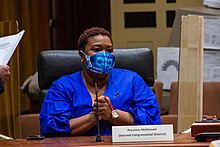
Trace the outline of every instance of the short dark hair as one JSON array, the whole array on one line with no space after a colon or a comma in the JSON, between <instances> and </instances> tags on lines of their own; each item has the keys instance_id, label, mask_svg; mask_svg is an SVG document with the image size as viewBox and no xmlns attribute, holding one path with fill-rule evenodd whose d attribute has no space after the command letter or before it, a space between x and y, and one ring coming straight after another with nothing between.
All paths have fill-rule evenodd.
<instances>
[{"instance_id":1,"label":"short dark hair","mask_svg":"<svg viewBox=\"0 0 220 147\"><path fill-rule=\"evenodd\" d=\"M78 51L82 50L83 52L85 49L85 47L88 42L88 38L99 35L108 36L110 39L112 43L112 38L110 33L106 30L103 28L96 27L92 27L92 28L85 30L80 36L78 42Z\"/></svg>"}]
</instances>

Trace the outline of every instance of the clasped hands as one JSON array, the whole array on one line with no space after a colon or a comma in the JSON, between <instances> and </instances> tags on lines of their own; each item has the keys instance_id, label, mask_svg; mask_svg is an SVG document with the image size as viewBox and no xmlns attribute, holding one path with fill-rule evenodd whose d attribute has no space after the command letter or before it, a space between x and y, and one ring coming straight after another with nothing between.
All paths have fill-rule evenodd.
<instances>
[{"instance_id":1,"label":"clasped hands","mask_svg":"<svg viewBox=\"0 0 220 147\"><path fill-rule=\"evenodd\" d=\"M93 110L90 115L91 118L93 123L96 125L96 117L97 113L99 116L99 120L105 120L109 121L112 120L112 116L111 113L112 109L112 105L110 99L106 96L102 96L104 95L98 97L98 113L96 109L97 109L97 103L95 98L94 102L94 106Z\"/></svg>"}]
</instances>

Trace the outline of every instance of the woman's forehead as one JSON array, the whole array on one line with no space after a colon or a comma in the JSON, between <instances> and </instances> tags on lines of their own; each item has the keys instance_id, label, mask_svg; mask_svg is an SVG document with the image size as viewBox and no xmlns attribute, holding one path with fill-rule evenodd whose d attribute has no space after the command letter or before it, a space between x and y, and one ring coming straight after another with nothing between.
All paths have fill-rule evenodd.
<instances>
[{"instance_id":1,"label":"woman's forehead","mask_svg":"<svg viewBox=\"0 0 220 147\"><path fill-rule=\"evenodd\" d=\"M91 44L100 43L100 44L105 43L111 43L112 44L111 40L108 36L104 35L106 36L100 35L95 35L97 36L93 36L89 38L88 37L88 41L87 44Z\"/></svg>"}]
</instances>

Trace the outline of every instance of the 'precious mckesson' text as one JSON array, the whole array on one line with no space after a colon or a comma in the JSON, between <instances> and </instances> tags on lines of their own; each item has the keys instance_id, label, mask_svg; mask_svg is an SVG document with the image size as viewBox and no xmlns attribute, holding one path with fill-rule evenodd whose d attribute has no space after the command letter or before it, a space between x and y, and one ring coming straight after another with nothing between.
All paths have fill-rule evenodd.
<instances>
[{"instance_id":1,"label":"'precious mckesson' text","mask_svg":"<svg viewBox=\"0 0 220 147\"><path fill-rule=\"evenodd\" d=\"M137 128L139 129L135 128L133 129L127 129L127 131L157 131L157 128L140 128L142 129Z\"/></svg>"}]
</instances>

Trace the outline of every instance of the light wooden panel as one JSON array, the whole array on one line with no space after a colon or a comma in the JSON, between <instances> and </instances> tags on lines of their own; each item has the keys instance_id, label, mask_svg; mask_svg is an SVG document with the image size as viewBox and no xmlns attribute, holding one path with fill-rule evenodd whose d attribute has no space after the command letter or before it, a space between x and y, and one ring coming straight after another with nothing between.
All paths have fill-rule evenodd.
<instances>
[{"instance_id":1,"label":"light wooden panel","mask_svg":"<svg viewBox=\"0 0 220 147\"><path fill-rule=\"evenodd\" d=\"M202 119L202 106L203 74L203 51L204 21L203 16L196 16L190 15L192 16L182 16L181 40L180 55L180 62L179 81L178 104L178 132L181 132L189 128L194 121Z\"/></svg>"}]
</instances>

